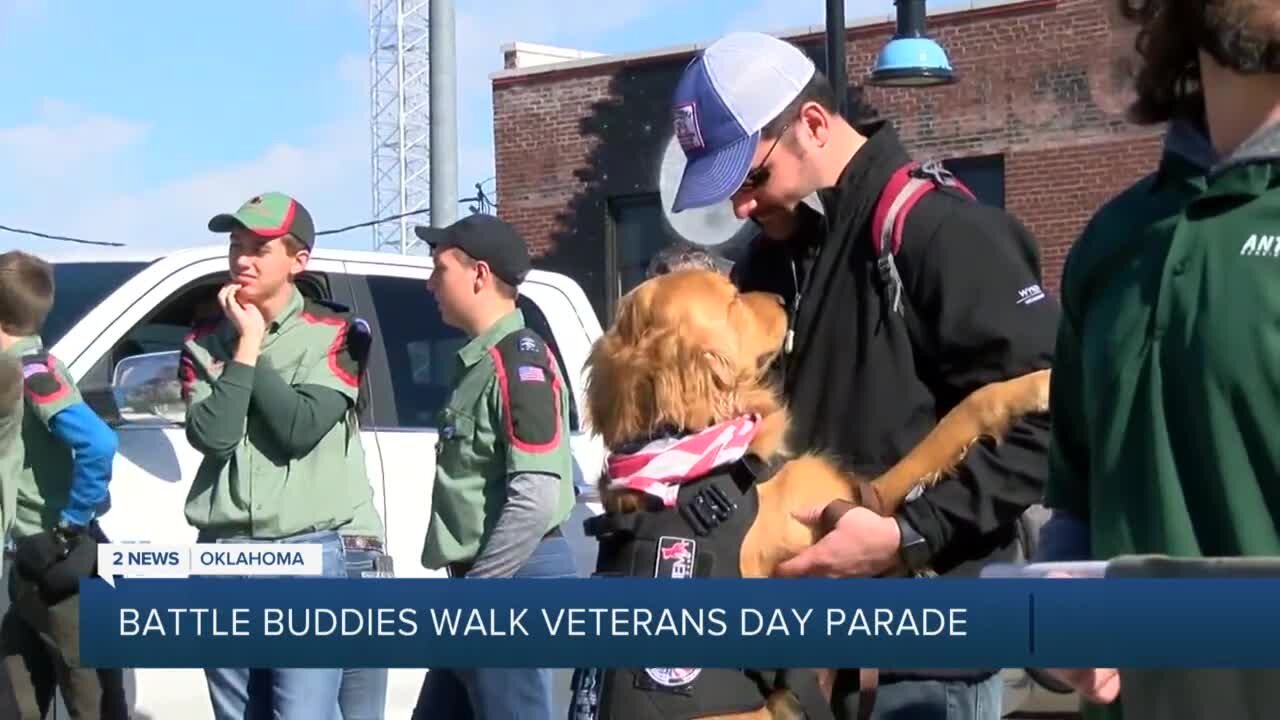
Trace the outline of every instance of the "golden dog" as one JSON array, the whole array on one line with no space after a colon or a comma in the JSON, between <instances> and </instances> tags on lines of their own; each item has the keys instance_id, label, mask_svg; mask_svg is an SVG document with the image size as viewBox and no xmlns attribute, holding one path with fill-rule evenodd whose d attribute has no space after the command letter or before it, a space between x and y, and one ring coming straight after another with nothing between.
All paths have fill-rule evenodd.
<instances>
[{"instance_id":1,"label":"golden dog","mask_svg":"<svg viewBox=\"0 0 1280 720\"><path fill-rule=\"evenodd\" d=\"M1019 416L1048 410L1049 369L979 388L951 411L905 458L876 479L859 478L842 471L834 461L815 453L792 457L786 449L788 414L777 393L766 381L769 366L781 351L787 323L780 297L763 293L740 293L726 277L711 271L685 270L647 280L622 298L615 322L593 347L587 362L591 374L586 389L589 423L611 451L669 427L694 432L749 413L761 417L760 428L747 450L763 460L781 462L778 472L756 486L760 508L740 551L742 577L769 578L778 564L814 544L842 511L861 504L886 516L895 513L915 486L933 484L953 470L973 443L985 437L999 441ZM641 508L646 500L636 491L611 488L606 477L601 480L601 496L607 513L627 513ZM766 708L753 713L717 717L750 718L796 717L795 707L786 697L771 697ZM797 521L792 513L815 507L828 507L822 530ZM822 681L823 692L830 694L829 674Z\"/></svg>"}]
</instances>

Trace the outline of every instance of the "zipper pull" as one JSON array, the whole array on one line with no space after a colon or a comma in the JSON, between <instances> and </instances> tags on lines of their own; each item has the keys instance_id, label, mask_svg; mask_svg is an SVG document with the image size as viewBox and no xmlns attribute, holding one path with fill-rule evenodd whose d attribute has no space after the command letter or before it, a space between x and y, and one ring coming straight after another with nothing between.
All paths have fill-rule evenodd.
<instances>
[{"instance_id":1,"label":"zipper pull","mask_svg":"<svg viewBox=\"0 0 1280 720\"><path fill-rule=\"evenodd\" d=\"M794 343L794 329L788 329L786 333L784 345L784 353L789 354L792 352Z\"/></svg>"}]
</instances>

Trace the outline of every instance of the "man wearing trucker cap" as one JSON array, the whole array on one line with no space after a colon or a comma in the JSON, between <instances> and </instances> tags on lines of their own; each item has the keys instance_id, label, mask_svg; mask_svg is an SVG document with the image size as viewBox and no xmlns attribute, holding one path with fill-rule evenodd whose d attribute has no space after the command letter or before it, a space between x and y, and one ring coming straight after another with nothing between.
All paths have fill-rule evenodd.
<instances>
[{"instance_id":1,"label":"man wearing trucker cap","mask_svg":"<svg viewBox=\"0 0 1280 720\"><path fill-rule=\"evenodd\" d=\"M381 547L382 523L374 508L355 412L368 334L340 305L304 298L294 282L306 268L316 237L311 215L297 200L280 193L265 193L248 200L237 211L212 217L209 230L230 233L230 279L216 295L224 316L193 329L184 342L180 368L188 440L203 456L186 503L186 518L198 529L200 542L267 542L320 544L325 578L346 576L346 548ZM342 669L236 669L206 669L213 710L219 720L257 716L304 720L338 718Z\"/></svg>"},{"instance_id":2,"label":"man wearing trucker cap","mask_svg":"<svg viewBox=\"0 0 1280 720\"><path fill-rule=\"evenodd\" d=\"M833 452L853 470L872 477L898 462L961 399L982 385L1050 366L1059 309L1042 290L1036 243L1018 221L999 209L981 205L952 185L946 173L908 173L910 157L890 125L883 121L853 125L835 111L834 92L812 61L793 45L763 33L733 33L712 44L689 64L678 82L672 105L674 132L688 159L673 211L730 202L737 217L754 219L764 230L732 272L740 289L777 292L787 301L790 329L781 360L783 389L793 419L793 450ZM954 477L912 498L896 517L882 517L862 507L847 511L820 544L778 567L780 575L875 576L892 571L948 573L1012 547L1020 514L1041 498L1047 467L1048 418L1035 417L1016 424L1001 444L975 443ZM863 687L863 698L874 692L873 718L999 718L1003 685L997 668L881 671L878 687ZM903 214L896 247L871 230L900 227L876 214L878 200L897 197L907 181L926 192ZM853 717L860 700L858 672L840 676L832 703L839 714ZM797 211L803 199L817 192L821 212Z\"/></svg>"},{"instance_id":3,"label":"man wearing trucker cap","mask_svg":"<svg viewBox=\"0 0 1280 720\"><path fill-rule=\"evenodd\" d=\"M417 227L416 234L431 246L434 267L428 283L444 322L463 331L471 340L456 353L453 389L438 419L439 436L430 520L421 560L426 568L446 568L452 578L549 578L574 576L575 567L568 543L559 527L569 516L574 502L569 434L569 392L545 341L527 326L517 303L517 288L531 268L525 243L511 226L495 217L478 213L444 228ZM431 670L422 686L414 719L451 718L549 720L552 712L551 674L549 669L507 668L501 669Z\"/></svg>"}]
</instances>

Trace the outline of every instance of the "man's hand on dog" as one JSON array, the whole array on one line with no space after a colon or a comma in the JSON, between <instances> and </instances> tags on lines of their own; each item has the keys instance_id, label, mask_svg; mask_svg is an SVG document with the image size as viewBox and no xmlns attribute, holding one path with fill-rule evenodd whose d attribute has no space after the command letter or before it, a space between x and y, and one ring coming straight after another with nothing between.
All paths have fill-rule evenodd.
<instances>
[{"instance_id":1,"label":"man's hand on dog","mask_svg":"<svg viewBox=\"0 0 1280 720\"><path fill-rule=\"evenodd\" d=\"M899 562L900 531L895 518L881 516L863 507L853 507L841 516L832 530L813 546L777 566L776 575L783 577L872 577L882 575L896 568ZM812 527L821 527L825 505L794 513L796 519Z\"/></svg>"}]
</instances>

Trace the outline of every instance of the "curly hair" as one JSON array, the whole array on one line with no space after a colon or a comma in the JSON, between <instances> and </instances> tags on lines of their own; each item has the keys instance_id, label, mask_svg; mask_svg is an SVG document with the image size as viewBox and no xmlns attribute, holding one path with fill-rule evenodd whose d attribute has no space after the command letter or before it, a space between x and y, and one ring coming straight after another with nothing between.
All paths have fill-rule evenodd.
<instances>
[{"instance_id":1,"label":"curly hair","mask_svg":"<svg viewBox=\"0 0 1280 720\"><path fill-rule=\"evenodd\" d=\"M1130 119L1141 124L1156 124L1180 117L1200 117L1203 112L1203 96L1200 80L1199 53L1202 49L1224 67L1241 74L1280 73L1280 8L1269 0L1117 0L1121 16L1140 26L1134 44L1142 62L1135 78L1136 99L1129 109Z\"/></svg>"},{"instance_id":2,"label":"curly hair","mask_svg":"<svg viewBox=\"0 0 1280 720\"><path fill-rule=\"evenodd\" d=\"M724 273L724 267L714 254L695 245L686 243L675 243L665 247L653 256L646 270L646 278L651 278L679 270L688 269L702 269Z\"/></svg>"}]
</instances>

